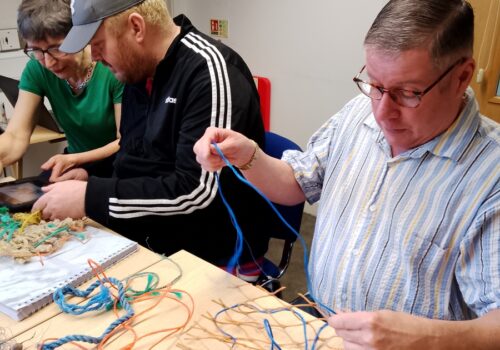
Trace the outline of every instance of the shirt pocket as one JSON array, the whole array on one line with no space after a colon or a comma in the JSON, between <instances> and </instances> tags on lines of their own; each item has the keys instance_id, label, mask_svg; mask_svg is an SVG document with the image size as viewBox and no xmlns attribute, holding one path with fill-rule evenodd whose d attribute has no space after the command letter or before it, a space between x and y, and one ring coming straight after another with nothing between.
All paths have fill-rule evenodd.
<instances>
[{"instance_id":1,"label":"shirt pocket","mask_svg":"<svg viewBox=\"0 0 500 350\"><path fill-rule=\"evenodd\" d=\"M448 309L450 298L450 293L454 276L455 264L455 260L452 255L452 249L448 248L443 248L437 244L431 239L426 239L420 236L417 232L413 232L407 241L401 240L394 240L393 245L399 261L399 270L397 275L401 276L400 281L400 295L405 295L404 303L404 309L408 312L426 317L446 319L448 316Z\"/></svg>"}]
</instances>

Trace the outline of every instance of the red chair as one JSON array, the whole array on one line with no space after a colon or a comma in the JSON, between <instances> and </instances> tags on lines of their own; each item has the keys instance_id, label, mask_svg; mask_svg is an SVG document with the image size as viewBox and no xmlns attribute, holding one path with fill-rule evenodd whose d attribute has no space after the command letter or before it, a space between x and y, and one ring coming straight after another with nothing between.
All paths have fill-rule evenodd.
<instances>
[{"instance_id":1,"label":"red chair","mask_svg":"<svg viewBox=\"0 0 500 350\"><path fill-rule=\"evenodd\" d=\"M270 80L264 77L254 76L254 79L260 98L261 113L262 115L264 126L265 131L270 131L270 113L271 85Z\"/></svg>"}]
</instances>

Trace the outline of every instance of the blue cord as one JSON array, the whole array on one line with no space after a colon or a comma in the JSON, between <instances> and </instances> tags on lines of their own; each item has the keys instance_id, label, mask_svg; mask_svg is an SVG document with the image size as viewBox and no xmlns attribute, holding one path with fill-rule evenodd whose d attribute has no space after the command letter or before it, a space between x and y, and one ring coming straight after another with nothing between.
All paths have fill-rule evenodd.
<instances>
[{"instance_id":1,"label":"blue cord","mask_svg":"<svg viewBox=\"0 0 500 350\"><path fill-rule=\"evenodd\" d=\"M275 348L279 350L282 350L278 343L276 343L276 342L273 335L272 329L268 320L266 319L264 319L264 327L271 341L271 350L274 350Z\"/></svg>"},{"instance_id":2,"label":"blue cord","mask_svg":"<svg viewBox=\"0 0 500 350\"><path fill-rule=\"evenodd\" d=\"M94 311L106 308L113 303L110 294L109 289L100 283L100 281L95 281L87 290L83 291L77 289L70 285L60 288L54 293L53 298L54 301L64 313L74 315L80 315L87 312ZM86 303L81 305L77 304L70 304L66 303L65 296L67 294L83 298L87 297L96 287L100 287L100 292L89 299Z\"/></svg>"},{"instance_id":3,"label":"blue cord","mask_svg":"<svg viewBox=\"0 0 500 350\"><path fill-rule=\"evenodd\" d=\"M272 202L256 187L242 176L227 159L222 152L216 143L212 142L215 148L219 155L225 163L232 171L239 180L256 191L268 204L273 210L284 224L296 235L303 248L304 254L304 265L306 280L307 287L311 296L320 307L325 309L331 314L335 314L334 310L316 300L312 291L310 277L308 271L308 254L307 245L303 237L286 221L278 210ZM242 235L240 228L235 226L238 233L238 235ZM231 259L231 262L234 258L238 259L240 257L235 254ZM219 192L221 187L219 182L219 178L217 177ZM224 201L228 210L232 211L228 204ZM233 225L235 222L233 220Z\"/></svg>"},{"instance_id":4,"label":"blue cord","mask_svg":"<svg viewBox=\"0 0 500 350\"><path fill-rule=\"evenodd\" d=\"M235 252L230 259L227 265L226 270L231 274L236 267L241 256L243 251L243 241L244 239L242 231L238 223L234 212L227 201L223 194L218 173L214 173L218 184L218 190L222 200L227 209L231 219L231 221L237 232L235 247Z\"/></svg>"},{"instance_id":5,"label":"blue cord","mask_svg":"<svg viewBox=\"0 0 500 350\"><path fill-rule=\"evenodd\" d=\"M317 333L313 342L311 350L315 350L316 348L317 343L319 342L319 338L321 333L328 325L328 323L325 323L325 324L321 326Z\"/></svg>"},{"instance_id":6,"label":"blue cord","mask_svg":"<svg viewBox=\"0 0 500 350\"><path fill-rule=\"evenodd\" d=\"M102 284L106 282L114 284L118 289L119 302L121 306L127 313L110 324L100 337L96 337L83 335L71 335L63 337L57 340L43 345L40 350L52 350L67 343L74 341L79 341L94 344L98 344L103 340L105 336L112 332L115 328L129 319L135 314L126 297L126 292L121 282L114 278L108 278L101 281L97 280L84 291L79 290L69 285L59 289L54 294L54 300L64 312L74 315L79 315L85 312L109 308L113 303L109 289ZM68 294L84 298L89 296L97 287L100 287L100 292L89 300L85 305L81 306L66 303L64 295Z\"/></svg>"},{"instance_id":7,"label":"blue cord","mask_svg":"<svg viewBox=\"0 0 500 350\"><path fill-rule=\"evenodd\" d=\"M305 350L308 350L307 323L303 316L299 312L295 310L283 307L278 308L274 309L262 309L254 305L248 304L235 304L219 311L215 314L214 321L216 326L222 334L231 339L232 343L232 347L236 346L237 338L225 331L218 325L217 320L219 316L233 309L237 308L241 306L245 306L257 312L264 314L273 314L283 312L291 312L301 321L305 346ZM275 348L280 349L279 345L274 338L271 326L268 320L264 318L264 327L269 338L271 342L271 350ZM324 323L320 328L317 333L314 340L313 339L311 350L315 350L318 343L321 332L328 326L328 323Z\"/></svg>"}]
</instances>

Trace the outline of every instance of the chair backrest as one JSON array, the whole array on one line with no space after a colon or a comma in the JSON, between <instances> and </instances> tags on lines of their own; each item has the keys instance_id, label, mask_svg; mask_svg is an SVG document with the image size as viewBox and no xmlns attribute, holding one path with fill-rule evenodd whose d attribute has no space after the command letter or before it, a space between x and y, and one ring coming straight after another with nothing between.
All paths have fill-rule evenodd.
<instances>
[{"instance_id":1,"label":"chair backrest","mask_svg":"<svg viewBox=\"0 0 500 350\"><path fill-rule=\"evenodd\" d=\"M285 150L301 150L300 146L286 138L273 132L267 131L265 134L265 147L264 152L272 157L280 159ZM285 206L277 204L276 206L280 213L293 228L298 232L300 229L304 206L304 202L293 206ZM294 242L297 238L294 233L284 226L283 229L272 233L271 237L287 240Z\"/></svg>"},{"instance_id":2,"label":"chair backrest","mask_svg":"<svg viewBox=\"0 0 500 350\"><path fill-rule=\"evenodd\" d=\"M277 264L266 258L264 264L263 271L257 283L272 293L280 289L279 279L286 271L290 262L292 252L294 243L298 237L290 229L283 224L273 228L269 233L271 238L283 240L283 248L279 263ZM294 142L282 136L266 130L265 137L265 147L264 152L269 155L275 158L281 158L284 150L301 150L301 148ZM304 202L301 203L293 206L286 206L275 204L276 207L285 220L299 233L304 206ZM276 296L281 297L280 291Z\"/></svg>"}]
</instances>

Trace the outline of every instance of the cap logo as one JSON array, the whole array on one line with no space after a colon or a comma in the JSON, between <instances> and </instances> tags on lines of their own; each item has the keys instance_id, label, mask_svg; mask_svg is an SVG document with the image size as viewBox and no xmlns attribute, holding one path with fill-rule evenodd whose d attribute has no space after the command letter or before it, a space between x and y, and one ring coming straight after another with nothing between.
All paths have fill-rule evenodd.
<instances>
[{"instance_id":1,"label":"cap logo","mask_svg":"<svg viewBox=\"0 0 500 350\"><path fill-rule=\"evenodd\" d=\"M74 4L75 0L71 0L71 5L70 3L71 11L72 15L74 15L75 11Z\"/></svg>"}]
</instances>

